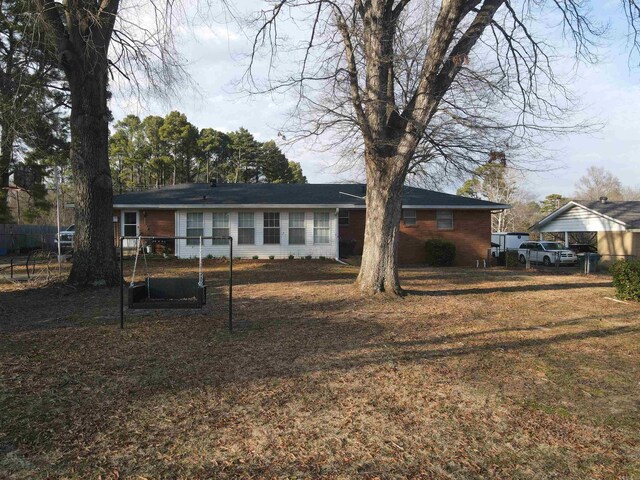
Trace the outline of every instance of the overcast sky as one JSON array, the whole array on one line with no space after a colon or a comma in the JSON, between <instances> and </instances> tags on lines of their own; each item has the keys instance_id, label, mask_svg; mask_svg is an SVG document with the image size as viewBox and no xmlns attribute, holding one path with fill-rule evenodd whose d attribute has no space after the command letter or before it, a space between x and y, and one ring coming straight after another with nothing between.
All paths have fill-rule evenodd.
<instances>
[{"instance_id":1,"label":"overcast sky","mask_svg":"<svg viewBox=\"0 0 640 480\"><path fill-rule=\"evenodd\" d=\"M548 144L547 155L553 158L553 169L526 174L526 186L538 199L555 192L571 197L576 181L589 166L602 166L618 176L625 185L640 187L640 163L638 157L640 150L640 68L630 68L625 42L620 32L621 22L612 16L619 13L619 2L605 2L597 7L601 18L611 17L612 29L619 28L599 51L601 61L598 65L580 66L572 75L568 86L581 102L581 116L602 125L599 130L588 134L563 136ZM182 88L182 94L168 101L148 100L142 105L117 90L112 105L116 121L130 112L142 116L152 114L165 116L170 110L178 110L185 113L190 121L200 128L209 127L228 132L245 126L259 140L277 139L277 134L285 121L294 101L294 97L249 96L239 90L238 83L246 69L250 32L243 33L234 23L225 24L222 17L218 16L219 21L210 27L201 26L185 28L179 36L181 51L188 63L187 69L198 88ZM336 157L330 152L315 152L311 144L299 144L284 149L289 159L301 162L305 174L311 183L320 183L363 179L358 171L336 173L333 167ZM243 1L243 8L261 4L258 0ZM455 185L446 189L455 191Z\"/></svg>"}]
</instances>

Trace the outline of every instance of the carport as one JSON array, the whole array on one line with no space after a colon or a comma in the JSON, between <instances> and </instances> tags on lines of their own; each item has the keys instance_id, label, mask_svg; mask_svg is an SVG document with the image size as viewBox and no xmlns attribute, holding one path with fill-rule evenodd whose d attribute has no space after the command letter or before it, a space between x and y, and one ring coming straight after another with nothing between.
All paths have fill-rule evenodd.
<instances>
[{"instance_id":1,"label":"carport","mask_svg":"<svg viewBox=\"0 0 640 480\"><path fill-rule=\"evenodd\" d=\"M603 261L613 261L626 258L638 258L640 254L640 201L609 201L605 196L597 201L571 201L548 215L530 228L541 233L547 233L564 234L565 246L569 246L569 233L581 233L588 232L597 234L597 243L598 253L603 257Z\"/></svg>"}]
</instances>

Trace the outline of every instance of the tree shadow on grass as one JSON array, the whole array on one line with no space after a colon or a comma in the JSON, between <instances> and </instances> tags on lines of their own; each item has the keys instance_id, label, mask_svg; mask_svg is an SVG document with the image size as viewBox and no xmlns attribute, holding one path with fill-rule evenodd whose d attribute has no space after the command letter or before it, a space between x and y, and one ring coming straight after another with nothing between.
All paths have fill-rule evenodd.
<instances>
[{"instance_id":1,"label":"tree shadow on grass","mask_svg":"<svg viewBox=\"0 0 640 480\"><path fill-rule=\"evenodd\" d=\"M612 282L596 282L591 283L571 283L523 285L479 288L430 290L404 289L408 295L423 296L453 296L497 293L536 292L540 291L571 290L585 288L612 287Z\"/></svg>"},{"instance_id":2,"label":"tree shadow on grass","mask_svg":"<svg viewBox=\"0 0 640 480\"><path fill-rule=\"evenodd\" d=\"M379 307L367 300L349 297L310 299L304 296L285 298L262 295L258 304L253 297L239 298L237 317L252 316L252 328L230 335L224 330L224 298L216 298L210 306L223 314L212 319L207 311L159 314L131 317L124 331L118 330L114 315L113 327L106 329L84 322L77 328L39 332L14 340L11 353L7 350L6 393L4 400L10 424L8 438L18 444L23 442L41 451L54 450L60 445L71 445L79 432L109 430L114 423L126 429L131 425L116 423L151 405L182 398L180 394L223 398L246 391L252 384L273 380L292 380L296 383L316 374L336 378L372 367L414 362L424 362L496 352L542 349L571 342L639 334L638 322L605 328L592 328L592 321L628 319L629 313L587 316L530 326L517 326L444 335L428 334L420 338L404 338L403 326L395 326L382 318L401 303L380 303ZM79 294L72 301L77 314L86 309ZM510 332L530 334L525 337L505 338ZM566 326L576 326L580 331L555 331ZM115 289L105 301L114 303ZM91 445L91 436L82 439ZM464 338L466 345L457 344Z\"/></svg>"}]
</instances>

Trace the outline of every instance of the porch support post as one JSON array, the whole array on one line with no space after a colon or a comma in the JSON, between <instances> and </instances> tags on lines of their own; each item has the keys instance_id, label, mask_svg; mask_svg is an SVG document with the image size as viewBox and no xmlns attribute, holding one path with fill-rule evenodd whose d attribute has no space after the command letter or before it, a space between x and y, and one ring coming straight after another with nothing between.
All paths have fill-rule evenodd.
<instances>
[{"instance_id":1,"label":"porch support post","mask_svg":"<svg viewBox=\"0 0 640 480\"><path fill-rule=\"evenodd\" d=\"M564 244L565 242L565 247L568 248L569 246L569 232L566 232L565 230L564 235L565 239Z\"/></svg>"}]
</instances>

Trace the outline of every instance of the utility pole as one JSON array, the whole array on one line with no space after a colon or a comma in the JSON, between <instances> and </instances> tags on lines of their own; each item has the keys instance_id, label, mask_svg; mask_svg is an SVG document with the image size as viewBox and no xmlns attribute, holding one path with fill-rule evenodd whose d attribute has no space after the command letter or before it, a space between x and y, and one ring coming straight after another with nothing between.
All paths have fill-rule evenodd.
<instances>
[{"instance_id":1,"label":"utility pole","mask_svg":"<svg viewBox=\"0 0 640 480\"><path fill-rule=\"evenodd\" d=\"M61 276L61 244L60 233L61 229L60 218L60 176L59 167L55 167L55 179L56 201L56 211L57 233L57 253L58 267L59 273Z\"/></svg>"}]
</instances>

